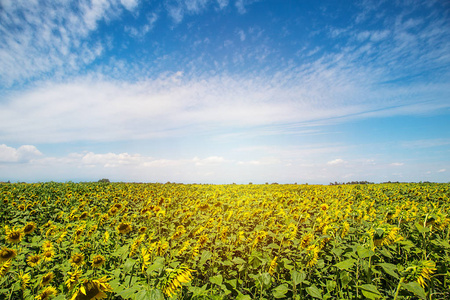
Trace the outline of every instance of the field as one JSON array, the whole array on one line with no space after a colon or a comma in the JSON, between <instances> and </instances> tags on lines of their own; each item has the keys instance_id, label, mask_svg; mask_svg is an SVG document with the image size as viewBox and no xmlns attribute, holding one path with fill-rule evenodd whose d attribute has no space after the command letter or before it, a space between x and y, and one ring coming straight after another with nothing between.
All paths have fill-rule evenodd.
<instances>
[{"instance_id":1,"label":"field","mask_svg":"<svg viewBox=\"0 0 450 300\"><path fill-rule=\"evenodd\" d=\"M0 184L0 299L295 299L450 299L450 243L450 184L417 183L321 186L315 185L207 185L104 183L50 183L31 184Z\"/></svg>"}]
</instances>

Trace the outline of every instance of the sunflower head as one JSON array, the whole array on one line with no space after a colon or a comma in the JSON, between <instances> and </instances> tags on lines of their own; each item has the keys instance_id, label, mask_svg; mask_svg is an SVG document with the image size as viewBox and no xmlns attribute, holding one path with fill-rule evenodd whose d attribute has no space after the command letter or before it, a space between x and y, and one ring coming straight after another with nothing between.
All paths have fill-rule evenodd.
<instances>
[{"instance_id":1,"label":"sunflower head","mask_svg":"<svg viewBox=\"0 0 450 300\"><path fill-rule=\"evenodd\" d=\"M35 222L29 222L22 228L23 232L25 235L33 233L36 228L36 226Z\"/></svg>"},{"instance_id":2,"label":"sunflower head","mask_svg":"<svg viewBox=\"0 0 450 300\"><path fill-rule=\"evenodd\" d=\"M70 290L77 284L82 273L78 268L72 272L68 272L68 277L66 281L65 282L66 285L69 289Z\"/></svg>"},{"instance_id":3,"label":"sunflower head","mask_svg":"<svg viewBox=\"0 0 450 300\"><path fill-rule=\"evenodd\" d=\"M56 288L52 287L53 286L49 286L40 292L40 294L36 297L34 298L37 300L46 300L50 299L50 297L54 296L58 293L57 292Z\"/></svg>"},{"instance_id":4,"label":"sunflower head","mask_svg":"<svg viewBox=\"0 0 450 300\"><path fill-rule=\"evenodd\" d=\"M106 276L96 280L84 280L82 286L79 290L75 292L71 299L76 300L92 299L92 300L96 299L100 299L107 298L107 294L104 292L108 292L112 291L112 287L106 282L109 280Z\"/></svg>"},{"instance_id":5,"label":"sunflower head","mask_svg":"<svg viewBox=\"0 0 450 300\"><path fill-rule=\"evenodd\" d=\"M22 239L24 235L21 229L11 229L7 226L5 226L6 237L7 241L13 244L15 244L19 243Z\"/></svg>"},{"instance_id":6,"label":"sunflower head","mask_svg":"<svg viewBox=\"0 0 450 300\"><path fill-rule=\"evenodd\" d=\"M80 214L79 219L82 220L87 218L88 217L88 213L86 212L84 212Z\"/></svg>"},{"instance_id":7,"label":"sunflower head","mask_svg":"<svg viewBox=\"0 0 450 300\"><path fill-rule=\"evenodd\" d=\"M27 264L31 267L36 267L40 263L42 258L41 255L37 254L35 255L30 255L27 259Z\"/></svg>"},{"instance_id":8,"label":"sunflower head","mask_svg":"<svg viewBox=\"0 0 450 300\"><path fill-rule=\"evenodd\" d=\"M70 263L74 266L81 266L83 264L84 260L84 255L80 253L77 253L73 254L70 260Z\"/></svg>"},{"instance_id":9,"label":"sunflower head","mask_svg":"<svg viewBox=\"0 0 450 300\"><path fill-rule=\"evenodd\" d=\"M126 222L121 222L123 223L120 223L117 227L118 232L122 234L124 234L128 233L132 231L132 227L130 223Z\"/></svg>"},{"instance_id":10,"label":"sunflower head","mask_svg":"<svg viewBox=\"0 0 450 300\"><path fill-rule=\"evenodd\" d=\"M92 265L94 268L98 268L102 266L105 262L106 261L103 255L96 255L92 260Z\"/></svg>"},{"instance_id":11,"label":"sunflower head","mask_svg":"<svg viewBox=\"0 0 450 300\"><path fill-rule=\"evenodd\" d=\"M9 270L11 265L11 260L10 260L3 262L0 266L0 278L4 276Z\"/></svg>"},{"instance_id":12,"label":"sunflower head","mask_svg":"<svg viewBox=\"0 0 450 300\"><path fill-rule=\"evenodd\" d=\"M24 273L22 272L24 271L20 270L18 275L20 280L22 290L26 290L31 279L30 274L28 273Z\"/></svg>"},{"instance_id":13,"label":"sunflower head","mask_svg":"<svg viewBox=\"0 0 450 300\"><path fill-rule=\"evenodd\" d=\"M44 251L48 251L53 249L53 244L51 242L47 240L48 241L44 241L42 245L42 250Z\"/></svg>"},{"instance_id":14,"label":"sunflower head","mask_svg":"<svg viewBox=\"0 0 450 300\"><path fill-rule=\"evenodd\" d=\"M42 255L45 262L46 261L51 261L53 258L55 254L54 250L46 250L48 251L44 251Z\"/></svg>"},{"instance_id":15,"label":"sunflower head","mask_svg":"<svg viewBox=\"0 0 450 300\"><path fill-rule=\"evenodd\" d=\"M4 247L0 251L0 260L1 262L10 260L10 259L14 258L17 254L17 250Z\"/></svg>"},{"instance_id":16,"label":"sunflower head","mask_svg":"<svg viewBox=\"0 0 450 300\"><path fill-rule=\"evenodd\" d=\"M50 272L48 273L42 277L41 283L40 284L41 286L45 286L50 283L53 279L54 277L54 273L52 272Z\"/></svg>"}]
</instances>

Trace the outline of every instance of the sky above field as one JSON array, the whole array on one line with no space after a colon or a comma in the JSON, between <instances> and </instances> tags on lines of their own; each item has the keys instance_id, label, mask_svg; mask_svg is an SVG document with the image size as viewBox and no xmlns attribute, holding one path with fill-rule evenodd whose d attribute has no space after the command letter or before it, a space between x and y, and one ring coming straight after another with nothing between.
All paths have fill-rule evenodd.
<instances>
[{"instance_id":1,"label":"sky above field","mask_svg":"<svg viewBox=\"0 0 450 300\"><path fill-rule=\"evenodd\" d=\"M0 0L0 181L96 181L104 177L115 181L206 183L320 183L358 181L450 181L450 3L446 1L401 1L213 0L84 0L78 1Z\"/></svg>"}]
</instances>

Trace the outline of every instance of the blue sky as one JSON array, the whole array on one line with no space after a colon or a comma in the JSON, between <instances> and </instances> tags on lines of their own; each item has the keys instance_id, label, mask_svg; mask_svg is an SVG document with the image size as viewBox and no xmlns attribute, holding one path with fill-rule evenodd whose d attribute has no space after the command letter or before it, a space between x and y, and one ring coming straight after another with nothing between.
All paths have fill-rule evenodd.
<instances>
[{"instance_id":1,"label":"blue sky","mask_svg":"<svg viewBox=\"0 0 450 300\"><path fill-rule=\"evenodd\" d=\"M326 183L359 180L382 181L450 181L450 6L446 1L353 1L233 0L178 0L144 1L140 0L24 1L0 0L0 181L88 181L108 178L113 181L208 183Z\"/></svg>"}]
</instances>

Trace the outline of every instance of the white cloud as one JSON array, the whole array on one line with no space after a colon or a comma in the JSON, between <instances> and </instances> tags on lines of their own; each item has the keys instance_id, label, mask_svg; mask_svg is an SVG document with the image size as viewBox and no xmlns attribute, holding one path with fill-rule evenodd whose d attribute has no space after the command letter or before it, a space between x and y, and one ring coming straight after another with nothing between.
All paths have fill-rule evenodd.
<instances>
[{"instance_id":1,"label":"white cloud","mask_svg":"<svg viewBox=\"0 0 450 300\"><path fill-rule=\"evenodd\" d=\"M245 14L247 12L246 7L247 6L255 2L261 1L259 0L236 0L235 5L237 9L240 14Z\"/></svg>"},{"instance_id":2,"label":"white cloud","mask_svg":"<svg viewBox=\"0 0 450 300\"><path fill-rule=\"evenodd\" d=\"M116 17L119 11L117 0L98 0L94 1L83 0L71 5L60 2L42 3L42 1L17 1L7 2L0 11L0 70L0 85L9 85L50 72L66 72L77 71L85 65L89 64L102 54L103 41L98 39L94 42L87 42L88 35L97 29L98 22ZM78 7L74 11L73 6Z\"/></svg>"},{"instance_id":3,"label":"white cloud","mask_svg":"<svg viewBox=\"0 0 450 300\"><path fill-rule=\"evenodd\" d=\"M222 9L226 7L227 5L228 7L229 1L230 0L217 0L218 4L219 4L219 8Z\"/></svg>"},{"instance_id":4,"label":"white cloud","mask_svg":"<svg viewBox=\"0 0 450 300\"><path fill-rule=\"evenodd\" d=\"M21 162L27 162L31 160L41 156L42 154L35 146L31 145L23 145L16 149L17 148L10 147L4 144L0 144L0 163L4 162L8 163Z\"/></svg>"},{"instance_id":5,"label":"white cloud","mask_svg":"<svg viewBox=\"0 0 450 300\"><path fill-rule=\"evenodd\" d=\"M326 163L329 165L336 165L345 163L346 162L342 159L339 158L331 161L329 161Z\"/></svg>"},{"instance_id":6,"label":"white cloud","mask_svg":"<svg viewBox=\"0 0 450 300\"><path fill-rule=\"evenodd\" d=\"M403 163L395 162L393 163L389 164L392 166L402 166L405 164Z\"/></svg>"},{"instance_id":7,"label":"white cloud","mask_svg":"<svg viewBox=\"0 0 450 300\"><path fill-rule=\"evenodd\" d=\"M139 2L139 0L120 0L121 4L128 10L132 11L133 10L138 6Z\"/></svg>"},{"instance_id":8,"label":"white cloud","mask_svg":"<svg viewBox=\"0 0 450 300\"><path fill-rule=\"evenodd\" d=\"M217 156L211 156L204 159L199 159L201 158L196 157L192 160L197 166L210 165L216 165L225 162L225 160L223 157Z\"/></svg>"},{"instance_id":9,"label":"white cloud","mask_svg":"<svg viewBox=\"0 0 450 300\"><path fill-rule=\"evenodd\" d=\"M436 172L440 173L446 172L446 169L441 169Z\"/></svg>"},{"instance_id":10,"label":"white cloud","mask_svg":"<svg viewBox=\"0 0 450 300\"><path fill-rule=\"evenodd\" d=\"M238 34L241 41L245 41L246 37L245 32L242 30L238 30L237 34Z\"/></svg>"}]
</instances>

